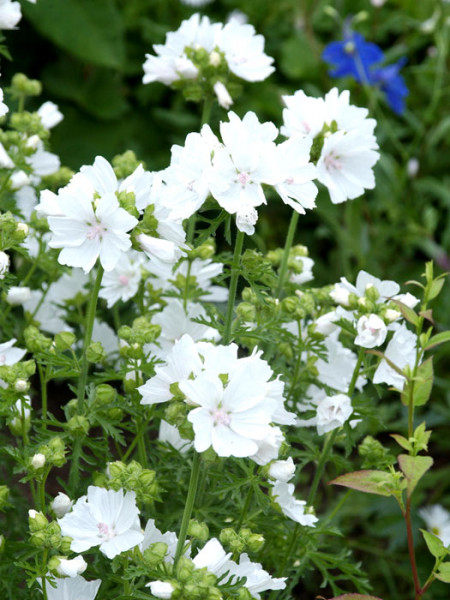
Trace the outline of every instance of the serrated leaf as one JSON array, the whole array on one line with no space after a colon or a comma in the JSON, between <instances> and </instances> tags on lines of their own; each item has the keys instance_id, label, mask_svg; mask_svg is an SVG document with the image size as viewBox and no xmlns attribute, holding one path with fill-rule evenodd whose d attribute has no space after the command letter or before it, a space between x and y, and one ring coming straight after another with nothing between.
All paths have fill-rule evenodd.
<instances>
[{"instance_id":1,"label":"serrated leaf","mask_svg":"<svg viewBox=\"0 0 450 600\"><path fill-rule=\"evenodd\" d=\"M355 593L349 593L351 594L346 594L331 598L331 599L328 600L382 600L381 598L372 596Z\"/></svg>"},{"instance_id":2,"label":"serrated leaf","mask_svg":"<svg viewBox=\"0 0 450 600\"><path fill-rule=\"evenodd\" d=\"M403 317L409 322L415 326L417 326L419 322L419 317L415 311L398 300L392 299L391 301L395 303L398 307Z\"/></svg>"},{"instance_id":3,"label":"serrated leaf","mask_svg":"<svg viewBox=\"0 0 450 600\"><path fill-rule=\"evenodd\" d=\"M330 484L339 485L360 491L389 497L393 494L389 491L386 490L381 487L390 481L390 474L381 471L373 470L361 470L340 476L328 483Z\"/></svg>"},{"instance_id":4,"label":"serrated leaf","mask_svg":"<svg viewBox=\"0 0 450 600\"><path fill-rule=\"evenodd\" d=\"M435 574L436 578L446 583L450 583L450 562L446 562L446 563L441 564L439 568L439 572Z\"/></svg>"},{"instance_id":5,"label":"serrated leaf","mask_svg":"<svg viewBox=\"0 0 450 600\"><path fill-rule=\"evenodd\" d=\"M427 402L431 394L433 383L433 366L432 361L433 357L430 357L419 366L414 382L413 399L414 406L422 406Z\"/></svg>"},{"instance_id":6,"label":"serrated leaf","mask_svg":"<svg viewBox=\"0 0 450 600\"><path fill-rule=\"evenodd\" d=\"M403 448L409 452L411 449L411 443L404 437L398 434L390 434L390 438L391 437Z\"/></svg>"},{"instance_id":7,"label":"serrated leaf","mask_svg":"<svg viewBox=\"0 0 450 600\"><path fill-rule=\"evenodd\" d=\"M445 555L447 551L441 539L432 533L428 531L421 529L423 535L427 546L430 552L434 557L438 559Z\"/></svg>"},{"instance_id":8,"label":"serrated leaf","mask_svg":"<svg viewBox=\"0 0 450 600\"><path fill-rule=\"evenodd\" d=\"M83 60L90 63L113 68L118 68L123 64L125 56L124 33L122 18L114 4L108 0L40 0L36 4L24 3L22 9L28 19L41 34L52 41L56 45Z\"/></svg>"},{"instance_id":9,"label":"serrated leaf","mask_svg":"<svg viewBox=\"0 0 450 600\"><path fill-rule=\"evenodd\" d=\"M403 454L398 456L398 462L401 470L404 474L408 482L407 489L407 494L409 498L418 482L422 477L431 467L433 463L433 458L426 456L412 456Z\"/></svg>"},{"instance_id":10,"label":"serrated leaf","mask_svg":"<svg viewBox=\"0 0 450 600\"><path fill-rule=\"evenodd\" d=\"M450 341L450 330L449 330L437 334L430 338L430 339L424 349L425 350L429 350L439 345L440 344Z\"/></svg>"}]
</instances>

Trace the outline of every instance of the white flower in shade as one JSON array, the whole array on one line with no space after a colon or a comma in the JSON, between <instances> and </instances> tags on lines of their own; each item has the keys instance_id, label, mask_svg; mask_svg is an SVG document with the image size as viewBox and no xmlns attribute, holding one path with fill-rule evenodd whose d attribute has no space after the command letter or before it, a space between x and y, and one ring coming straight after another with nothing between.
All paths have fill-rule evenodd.
<instances>
[{"instance_id":1,"label":"white flower in shade","mask_svg":"<svg viewBox=\"0 0 450 600\"><path fill-rule=\"evenodd\" d=\"M195 436L194 445L197 452L202 452L212 447L219 456L230 456L247 457L258 452L258 441L263 440L269 433L274 408L273 402L267 399L265 381L252 379L242 370L238 370L231 374L226 388L218 376L204 372L197 376L195 380L185 380L178 385L185 395L189 404L196 406L188 415L188 419L193 425Z\"/></svg>"},{"instance_id":2,"label":"white flower in shade","mask_svg":"<svg viewBox=\"0 0 450 600\"><path fill-rule=\"evenodd\" d=\"M189 5L187 6L199 7L204 6L212 2L214 0L180 0L182 4Z\"/></svg>"},{"instance_id":3,"label":"white flower in shade","mask_svg":"<svg viewBox=\"0 0 450 600\"><path fill-rule=\"evenodd\" d=\"M321 383L341 392L347 393L357 361L357 356L350 350L344 347L338 338L338 330L328 336L325 340L325 344L327 352L327 359L319 358L315 365L318 371L318 378ZM366 381L362 376L359 376L356 383L356 388L360 390L365 385Z\"/></svg>"},{"instance_id":4,"label":"white flower in shade","mask_svg":"<svg viewBox=\"0 0 450 600\"><path fill-rule=\"evenodd\" d=\"M37 111L43 125L46 129L50 129L54 127L60 123L63 119L63 114L59 110L58 106L54 103L50 101L43 103Z\"/></svg>"},{"instance_id":5,"label":"white flower in shade","mask_svg":"<svg viewBox=\"0 0 450 600\"><path fill-rule=\"evenodd\" d=\"M220 50L224 53L226 61L231 72L238 77L251 82L262 81L272 74L275 69L272 65L273 59L264 53L264 39L262 35L257 35L253 26L249 24L244 24L237 19L231 18L219 33L217 44Z\"/></svg>"},{"instance_id":6,"label":"white flower in shade","mask_svg":"<svg viewBox=\"0 0 450 600\"><path fill-rule=\"evenodd\" d=\"M22 15L21 10L20 3L16 1L6 0L0 0L0 30L9 29L14 29L18 23L21 19Z\"/></svg>"},{"instance_id":7,"label":"white flower in shade","mask_svg":"<svg viewBox=\"0 0 450 600\"><path fill-rule=\"evenodd\" d=\"M347 200L356 198L363 194L365 189L373 189L375 185L375 180L372 168L378 160L380 154L374 150L374 144L371 138L365 137L357 131L346 132L338 131L325 138L320 158L317 164L317 179L327 187L333 204L341 203Z\"/></svg>"},{"instance_id":8,"label":"white flower in shade","mask_svg":"<svg viewBox=\"0 0 450 600\"><path fill-rule=\"evenodd\" d=\"M439 538L447 548L450 544L450 513L440 505L431 505L433 506L426 507L419 510L420 517L425 521L427 529Z\"/></svg>"},{"instance_id":9,"label":"white flower in shade","mask_svg":"<svg viewBox=\"0 0 450 600\"><path fill-rule=\"evenodd\" d=\"M421 301L416 297L408 292L409 293L395 295L393 299L399 301L403 304L412 309L416 308L414 307Z\"/></svg>"},{"instance_id":10,"label":"white flower in shade","mask_svg":"<svg viewBox=\"0 0 450 600\"><path fill-rule=\"evenodd\" d=\"M370 287L374 287L377 291L379 296L376 302L381 303L389 299L398 295L400 288L398 284L391 280L381 280L362 270L358 274L355 285L350 284L345 277L341 277L340 283L335 284L335 293L344 295L347 294L347 304L348 302L348 295L352 293L359 297L363 297L365 293ZM344 304L343 302L339 302L337 303Z\"/></svg>"},{"instance_id":11,"label":"white flower in shade","mask_svg":"<svg viewBox=\"0 0 450 600\"><path fill-rule=\"evenodd\" d=\"M373 348L383 344L387 335L387 327L383 320L377 315L372 314L368 315L364 315L359 318L356 326L358 334L354 341L355 344L366 348Z\"/></svg>"},{"instance_id":12,"label":"white flower in shade","mask_svg":"<svg viewBox=\"0 0 450 600\"><path fill-rule=\"evenodd\" d=\"M86 562L82 556L77 556L72 559L67 559L63 557L58 557L60 562L56 570L60 575L67 576L73 578L81 574L86 570L87 566Z\"/></svg>"},{"instance_id":13,"label":"white flower in shade","mask_svg":"<svg viewBox=\"0 0 450 600\"><path fill-rule=\"evenodd\" d=\"M144 533L144 537L140 545L141 552L143 552L151 545L159 542L163 542L168 546L167 553L164 559L167 562L172 563L174 559L176 551L178 540L176 533L170 531L163 534L156 526L154 519L149 519L146 525Z\"/></svg>"},{"instance_id":14,"label":"white flower in shade","mask_svg":"<svg viewBox=\"0 0 450 600\"><path fill-rule=\"evenodd\" d=\"M150 587L151 594L155 597L165 600L170 599L174 590L173 586L170 582L158 581L154 581L147 584L146 583L146 587Z\"/></svg>"},{"instance_id":15,"label":"white flower in shade","mask_svg":"<svg viewBox=\"0 0 450 600\"><path fill-rule=\"evenodd\" d=\"M0 117L4 116L9 110L9 107L3 102L4 96L3 91L0 87Z\"/></svg>"},{"instance_id":16,"label":"white flower in shade","mask_svg":"<svg viewBox=\"0 0 450 600\"><path fill-rule=\"evenodd\" d=\"M170 400L173 396L170 389L172 384L181 382L188 379L191 374L200 372L202 363L194 342L188 335L184 335L173 347L171 351L165 358L166 364L162 366L155 366L155 376L148 380L144 385L137 388L142 397L141 404L152 404L164 402Z\"/></svg>"},{"instance_id":17,"label":"white flower in shade","mask_svg":"<svg viewBox=\"0 0 450 600\"><path fill-rule=\"evenodd\" d=\"M217 576L221 575L227 571L230 563L231 552L226 553L220 542L215 538L211 538L192 560L197 569L206 568L210 572Z\"/></svg>"},{"instance_id":18,"label":"white flower in shade","mask_svg":"<svg viewBox=\"0 0 450 600\"><path fill-rule=\"evenodd\" d=\"M291 272L289 279L293 284L300 285L306 283L310 281L314 278L312 271L314 264L314 260L307 256L296 256L294 260L302 265L302 269L300 273L295 272Z\"/></svg>"},{"instance_id":19,"label":"white flower in shade","mask_svg":"<svg viewBox=\"0 0 450 600\"><path fill-rule=\"evenodd\" d=\"M36 150L32 155L26 158L26 161L32 169L32 173L30 176L31 183L36 184L40 183L41 178L55 173L60 167L61 163L59 158L56 154L46 151L42 141L38 139Z\"/></svg>"},{"instance_id":20,"label":"white flower in shade","mask_svg":"<svg viewBox=\"0 0 450 600\"><path fill-rule=\"evenodd\" d=\"M27 351L20 348L13 348L14 344L18 341L14 338L8 342L3 342L3 344L0 344L0 366L5 365L14 365L26 355Z\"/></svg>"},{"instance_id":21,"label":"white flower in shade","mask_svg":"<svg viewBox=\"0 0 450 600\"><path fill-rule=\"evenodd\" d=\"M353 412L350 398L343 394L337 394L337 395L325 397L319 404L317 408L316 419L317 433L321 435L342 426L349 418Z\"/></svg>"},{"instance_id":22,"label":"white flower in shade","mask_svg":"<svg viewBox=\"0 0 450 600\"><path fill-rule=\"evenodd\" d=\"M91 182L85 177L75 176L70 184L59 191L58 207L63 216L48 216L48 222L53 235L49 247L62 249L58 259L61 264L76 267L81 267L86 273L91 270L99 258L105 271L111 271L117 264L123 253L131 247L131 240L127 232L138 223L137 219L121 208L114 192L103 193L104 183L100 178L104 173L107 178L109 174L107 169L101 168L98 174L98 189L94 188ZM102 167L104 159L96 162Z\"/></svg>"},{"instance_id":23,"label":"white flower in shade","mask_svg":"<svg viewBox=\"0 0 450 600\"><path fill-rule=\"evenodd\" d=\"M11 159L3 145L3 144L0 143L0 167L10 169L14 168L15 164L14 163ZM4 116L2 115L0 114L0 116ZM0 112L1 114L1 109Z\"/></svg>"},{"instance_id":24,"label":"white flower in shade","mask_svg":"<svg viewBox=\"0 0 450 600\"><path fill-rule=\"evenodd\" d=\"M261 466L266 465L277 458L282 444L285 440L284 436L280 428L275 426L271 426L269 434L262 440L258 442L258 448L257 452L249 457L252 460L257 464Z\"/></svg>"},{"instance_id":25,"label":"white flower in shade","mask_svg":"<svg viewBox=\"0 0 450 600\"><path fill-rule=\"evenodd\" d=\"M109 356L114 355L119 352L119 339L114 330L105 322L100 321L95 317L94 324L92 334L92 341L101 343L108 357Z\"/></svg>"},{"instance_id":26,"label":"white flower in shade","mask_svg":"<svg viewBox=\"0 0 450 600\"><path fill-rule=\"evenodd\" d=\"M46 582L46 590L48 600L94 600L101 584L101 580L86 581L80 574L79 576L59 579L54 579L55 587Z\"/></svg>"},{"instance_id":27,"label":"white flower in shade","mask_svg":"<svg viewBox=\"0 0 450 600\"><path fill-rule=\"evenodd\" d=\"M398 328L389 342L383 355L401 370L408 366L413 367L415 363L416 357L417 335L407 328L405 324L401 324ZM378 366L373 377L373 384L385 383L394 387L399 390L403 390L406 380L404 376L400 374L395 370L383 359Z\"/></svg>"},{"instance_id":28,"label":"white flower in shade","mask_svg":"<svg viewBox=\"0 0 450 600\"><path fill-rule=\"evenodd\" d=\"M158 437L159 441L164 442L176 449L183 454L187 452L194 444L190 441L181 437L177 427L170 424L161 418Z\"/></svg>"},{"instance_id":29,"label":"white flower in shade","mask_svg":"<svg viewBox=\"0 0 450 600\"><path fill-rule=\"evenodd\" d=\"M219 105L228 110L233 103L232 98L229 93L225 85L221 81L217 81L214 85L213 88L217 98Z\"/></svg>"},{"instance_id":30,"label":"white flower in shade","mask_svg":"<svg viewBox=\"0 0 450 600\"><path fill-rule=\"evenodd\" d=\"M4 278L6 273L8 272L10 263L10 259L8 254L2 251L0 251L0 279Z\"/></svg>"},{"instance_id":31,"label":"white flower in shade","mask_svg":"<svg viewBox=\"0 0 450 600\"><path fill-rule=\"evenodd\" d=\"M127 301L137 293L142 276L141 269L145 261L141 253L130 250L127 254L123 254L120 258L114 269L103 275L99 296L107 301L108 308L111 307L120 300Z\"/></svg>"},{"instance_id":32,"label":"white flower in shade","mask_svg":"<svg viewBox=\"0 0 450 600\"><path fill-rule=\"evenodd\" d=\"M261 564L252 562L245 552L240 557L239 564L234 563L234 561L230 561L230 574L240 578L247 578L244 586L250 593L252 598L261 599L260 593L269 590L278 590L285 589L287 578L272 578L268 572L263 569Z\"/></svg>"},{"instance_id":33,"label":"white flower in shade","mask_svg":"<svg viewBox=\"0 0 450 600\"><path fill-rule=\"evenodd\" d=\"M276 151L280 176L280 182L275 185L276 190L284 202L289 205L300 214L305 214L306 209L311 209L315 207L315 200L318 190L312 180L316 178L316 168L310 161L310 151L313 140L300 136L296 136L278 145Z\"/></svg>"},{"instance_id":34,"label":"white flower in shade","mask_svg":"<svg viewBox=\"0 0 450 600\"><path fill-rule=\"evenodd\" d=\"M31 295L31 291L29 287L24 287L12 286L9 290L6 298L6 302L11 305L15 306L16 305L22 305L30 299Z\"/></svg>"},{"instance_id":35,"label":"white flower in shade","mask_svg":"<svg viewBox=\"0 0 450 600\"><path fill-rule=\"evenodd\" d=\"M136 505L134 492L108 490L94 486L89 486L87 495L80 498L73 506L73 510L57 521L61 528L62 535L72 537L71 549L75 552L82 552L94 546L99 546L101 552L111 559L123 552L132 548L141 542L144 536L141 532L139 520L139 511Z\"/></svg>"},{"instance_id":36,"label":"white flower in shade","mask_svg":"<svg viewBox=\"0 0 450 600\"><path fill-rule=\"evenodd\" d=\"M273 486L272 491L272 496L275 501L280 507L282 511L287 517L304 526L314 527L318 519L313 514L305 513L306 501L297 500L294 496L295 485L289 483L280 481L276 481Z\"/></svg>"},{"instance_id":37,"label":"white flower in shade","mask_svg":"<svg viewBox=\"0 0 450 600\"><path fill-rule=\"evenodd\" d=\"M349 300L350 292L346 288L339 284L335 284L334 288L329 294L332 300L337 304L344 306L349 306Z\"/></svg>"},{"instance_id":38,"label":"white flower in shade","mask_svg":"<svg viewBox=\"0 0 450 600\"><path fill-rule=\"evenodd\" d=\"M278 460L271 463L268 473L269 477L275 480L286 482L290 480L294 476L295 472L295 465L291 456L287 460Z\"/></svg>"},{"instance_id":39,"label":"white flower in shade","mask_svg":"<svg viewBox=\"0 0 450 600\"><path fill-rule=\"evenodd\" d=\"M338 325L335 324L335 321L339 319L336 311L332 311L319 316L314 322L314 329L319 333L325 336L329 335L338 329Z\"/></svg>"},{"instance_id":40,"label":"white flower in shade","mask_svg":"<svg viewBox=\"0 0 450 600\"><path fill-rule=\"evenodd\" d=\"M61 518L62 517L71 510L73 503L67 495L61 492L60 491L51 504L51 508L57 517Z\"/></svg>"}]
</instances>

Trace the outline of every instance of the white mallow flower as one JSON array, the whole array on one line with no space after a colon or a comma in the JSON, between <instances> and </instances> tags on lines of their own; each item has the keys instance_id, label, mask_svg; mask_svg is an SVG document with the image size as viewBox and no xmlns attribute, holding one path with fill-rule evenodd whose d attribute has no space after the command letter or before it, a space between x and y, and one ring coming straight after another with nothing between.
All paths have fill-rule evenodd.
<instances>
[{"instance_id":1,"label":"white mallow flower","mask_svg":"<svg viewBox=\"0 0 450 600\"><path fill-rule=\"evenodd\" d=\"M372 314L360 316L356 326L358 334L354 341L355 344L366 348L372 348L377 347L383 344L387 335L387 327L383 320L377 315Z\"/></svg>"},{"instance_id":2,"label":"white mallow flower","mask_svg":"<svg viewBox=\"0 0 450 600\"><path fill-rule=\"evenodd\" d=\"M258 442L258 448L257 452L249 457L257 464L261 466L265 465L277 458L282 444L285 440L283 433L279 427L271 427L268 435L262 440Z\"/></svg>"},{"instance_id":3,"label":"white mallow flower","mask_svg":"<svg viewBox=\"0 0 450 600\"><path fill-rule=\"evenodd\" d=\"M412 309L416 308L414 307L421 301L416 297L408 292L409 293L399 294L393 297L394 300L398 300L399 301L403 304Z\"/></svg>"},{"instance_id":4,"label":"white mallow flower","mask_svg":"<svg viewBox=\"0 0 450 600\"><path fill-rule=\"evenodd\" d=\"M46 587L47 596L48 600L94 600L101 584L101 580L86 581L80 574L79 576L58 579L54 579L55 588L47 582Z\"/></svg>"},{"instance_id":5,"label":"white mallow flower","mask_svg":"<svg viewBox=\"0 0 450 600\"><path fill-rule=\"evenodd\" d=\"M34 469L39 469L43 467L45 465L46 459L45 455L41 453L37 453L32 457L31 462L31 464Z\"/></svg>"},{"instance_id":6,"label":"white mallow flower","mask_svg":"<svg viewBox=\"0 0 450 600\"><path fill-rule=\"evenodd\" d=\"M54 127L58 124L63 120L63 114L59 110L58 106L54 103L50 101L43 103L37 111L38 114L41 119L42 124L46 129L50 129Z\"/></svg>"},{"instance_id":7,"label":"white mallow flower","mask_svg":"<svg viewBox=\"0 0 450 600\"><path fill-rule=\"evenodd\" d=\"M327 352L327 359L319 358L315 365L318 371L318 378L321 383L341 392L347 393L357 361L357 356L349 349L344 347L338 338L339 331L336 330L325 338L325 344ZM367 381L362 376L359 376L356 383L356 388L361 390Z\"/></svg>"},{"instance_id":8,"label":"white mallow flower","mask_svg":"<svg viewBox=\"0 0 450 600\"><path fill-rule=\"evenodd\" d=\"M166 562L173 563L176 551L178 540L176 533L170 531L163 534L156 526L154 519L149 519L146 525L144 533L144 537L140 545L141 552L143 552L151 545L160 542L167 544L167 553L164 559ZM189 555L190 551L187 553Z\"/></svg>"},{"instance_id":9,"label":"white mallow flower","mask_svg":"<svg viewBox=\"0 0 450 600\"><path fill-rule=\"evenodd\" d=\"M230 561L230 574L238 578L247 578L244 586L250 593L252 598L261 599L260 593L269 590L278 590L285 589L287 578L272 578L268 572L263 569L261 564L252 562L245 552L240 557L239 564L234 563L234 561Z\"/></svg>"},{"instance_id":10,"label":"white mallow flower","mask_svg":"<svg viewBox=\"0 0 450 600\"><path fill-rule=\"evenodd\" d=\"M350 398L343 394L338 394L333 396L328 396L321 401L317 407L316 420L317 431L319 435L321 435L342 426L349 418L353 412Z\"/></svg>"},{"instance_id":11,"label":"white mallow flower","mask_svg":"<svg viewBox=\"0 0 450 600\"><path fill-rule=\"evenodd\" d=\"M213 88L217 98L219 105L228 110L233 103L232 98L229 93L225 85L221 81L217 81L214 85Z\"/></svg>"},{"instance_id":12,"label":"white mallow flower","mask_svg":"<svg viewBox=\"0 0 450 600\"><path fill-rule=\"evenodd\" d=\"M81 574L86 570L87 566L86 562L82 556L77 556L72 559L67 559L63 557L59 557L59 564L56 570L60 575L67 576L73 578Z\"/></svg>"},{"instance_id":13,"label":"white mallow flower","mask_svg":"<svg viewBox=\"0 0 450 600\"><path fill-rule=\"evenodd\" d=\"M416 354L417 338L416 334L409 330L403 322L398 328L389 342L385 350L384 355L388 359L397 367L402 370L407 366L413 367L416 359ZM373 384L385 383L394 387L399 390L403 390L406 379L394 369L383 359L378 366L373 377Z\"/></svg>"},{"instance_id":14,"label":"white mallow flower","mask_svg":"<svg viewBox=\"0 0 450 600\"><path fill-rule=\"evenodd\" d=\"M71 510L73 503L67 495L61 492L60 491L51 504L51 508L57 517L60 518L62 517Z\"/></svg>"},{"instance_id":15,"label":"white mallow flower","mask_svg":"<svg viewBox=\"0 0 450 600\"><path fill-rule=\"evenodd\" d=\"M16 166L12 160L6 151L6 150L3 145L3 144L0 143L0 167L3 168L12 169ZM4 116L2 115L1 114L1 105L0 107L0 116Z\"/></svg>"},{"instance_id":16,"label":"white mallow flower","mask_svg":"<svg viewBox=\"0 0 450 600\"><path fill-rule=\"evenodd\" d=\"M154 581L147 584L146 583L146 587L149 587L151 592L152 596L165 600L170 599L174 590L173 586L170 582L158 581Z\"/></svg>"},{"instance_id":17,"label":"white mallow flower","mask_svg":"<svg viewBox=\"0 0 450 600\"><path fill-rule=\"evenodd\" d=\"M275 501L280 507L282 511L287 517L304 526L314 527L318 519L313 514L305 513L306 501L297 500L294 496L295 485L290 483L279 481L275 481L272 490L272 496Z\"/></svg>"},{"instance_id":18,"label":"white mallow flower","mask_svg":"<svg viewBox=\"0 0 450 600\"><path fill-rule=\"evenodd\" d=\"M3 102L4 96L3 91L0 87L0 117L4 116L9 110L9 107Z\"/></svg>"},{"instance_id":19,"label":"white mallow flower","mask_svg":"<svg viewBox=\"0 0 450 600\"><path fill-rule=\"evenodd\" d=\"M269 477L275 480L286 482L290 480L294 476L295 472L295 465L291 456L287 460L279 460L272 462L270 466L268 471Z\"/></svg>"},{"instance_id":20,"label":"white mallow flower","mask_svg":"<svg viewBox=\"0 0 450 600\"><path fill-rule=\"evenodd\" d=\"M297 285L301 285L310 281L314 278L312 271L314 264L314 260L307 256L296 256L295 261L302 264L302 271L299 273L293 271L289 278L291 282Z\"/></svg>"},{"instance_id":21,"label":"white mallow flower","mask_svg":"<svg viewBox=\"0 0 450 600\"><path fill-rule=\"evenodd\" d=\"M186 439L182 438L176 426L170 424L162 418L160 424L158 437L159 441L164 442L176 449L183 454L187 452L193 446L192 442Z\"/></svg>"},{"instance_id":22,"label":"white mallow flower","mask_svg":"<svg viewBox=\"0 0 450 600\"><path fill-rule=\"evenodd\" d=\"M381 280L373 276L365 271L361 270L357 277L355 285L352 285L345 277L341 277L340 283L335 284L335 294L344 296L346 293L348 302L348 295L352 293L359 297L363 297L367 289L374 287L377 291L379 296L376 302L381 303L393 297L398 297L400 286L395 282L391 280ZM336 301L341 304L345 303Z\"/></svg>"},{"instance_id":23,"label":"white mallow flower","mask_svg":"<svg viewBox=\"0 0 450 600\"><path fill-rule=\"evenodd\" d=\"M9 290L6 298L6 302L11 305L15 306L16 305L22 305L26 303L30 299L31 295L31 291L29 287L12 286Z\"/></svg>"},{"instance_id":24,"label":"white mallow flower","mask_svg":"<svg viewBox=\"0 0 450 600\"><path fill-rule=\"evenodd\" d=\"M432 505L419 510L419 515L425 522L427 529L439 538L447 548L450 544L450 513L440 505Z\"/></svg>"},{"instance_id":25,"label":"white mallow flower","mask_svg":"<svg viewBox=\"0 0 450 600\"><path fill-rule=\"evenodd\" d=\"M122 255L119 260L114 269L103 276L99 296L107 301L108 309L120 300L127 301L137 293L142 276L142 270L145 260L142 254L131 250L127 253Z\"/></svg>"},{"instance_id":26,"label":"white mallow flower","mask_svg":"<svg viewBox=\"0 0 450 600\"><path fill-rule=\"evenodd\" d=\"M319 333L325 336L329 335L338 329L340 327L334 322L340 318L335 311L331 311L320 316L314 322L314 329Z\"/></svg>"},{"instance_id":27,"label":"white mallow flower","mask_svg":"<svg viewBox=\"0 0 450 600\"><path fill-rule=\"evenodd\" d=\"M99 546L101 552L111 559L123 552L132 548L141 542L144 536L141 531L139 520L139 511L136 505L135 492L130 492L108 490L94 486L89 486L87 495L80 498L73 506L73 510L58 521L63 536L68 536L72 537L71 549L75 552L82 552L94 546Z\"/></svg>"},{"instance_id":28,"label":"white mallow flower","mask_svg":"<svg viewBox=\"0 0 450 600\"><path fill-rule=\"evenodd\" d=\"M317 164L317 179L328 188L332 203L336 204L361 196L365 189L373 189L375 185L375 180L372 168L379 159L379 153L374 150L378 147L373 141L374 138L361 135L359 131L352 131L348 133L338 131L325 138L320 157Z\"/></svg>"},{"instance_id":29,"label":"white mallow flower","mask_svg":"<svg viewBox=\"0 0 450 600\"><path fill-rule=\"evenodd\" d=\"M2 251L0 251L0 279L4 278L6 273L8 272L10 263L10 259L8 254Z\"/></svg>"},{"instance_id":30,"label":"white mallow flower","mask_svg":"<svg viewBox=\"0 0 450 600\"><path fill-rule=\"evenodd\" d=\"M20 20L22 16L20 3L16 1L6 0L0 0L0 30L10 29L14 29Z\"/></svg>"}]
</instances>

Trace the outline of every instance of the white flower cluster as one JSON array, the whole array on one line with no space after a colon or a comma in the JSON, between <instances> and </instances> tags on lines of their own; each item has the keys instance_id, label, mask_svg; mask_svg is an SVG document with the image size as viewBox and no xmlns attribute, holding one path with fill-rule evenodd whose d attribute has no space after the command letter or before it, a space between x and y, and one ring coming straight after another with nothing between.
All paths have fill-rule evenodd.
<instances>
[{"instance_id":1,"label":"white flower cluster","mask_svg":"<svg viewBox=\"0 0 450 600\"><path fill-rule=\"evenodd\" d=\"M0 0L0 30L5 30L15 29L22 17L21 6L18 1L8 0ZM27 0L31 3L35 4L37 0Z\"/></svg>"}]
</instances>

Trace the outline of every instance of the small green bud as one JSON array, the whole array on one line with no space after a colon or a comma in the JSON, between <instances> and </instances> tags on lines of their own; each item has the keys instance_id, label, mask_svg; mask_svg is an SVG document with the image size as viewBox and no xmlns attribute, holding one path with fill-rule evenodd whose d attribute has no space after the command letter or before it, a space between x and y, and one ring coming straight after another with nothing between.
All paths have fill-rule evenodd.
<instances>
[{"instance_id":1,"label":"small green bud","mask_svg":"<svg viewBox=\"0 0 450 600\"><path fill-rule=\"evenodd\" d=\"M77 437L83 437L87 435L89 431L90 427L88 419L86 417L79 415L75 415L67 422L67 427L72 436Z\"/></svg>"},{"instance_id":2,"label":"small green bud","mask_svg":"<svg viewBox=\"0 0 450 600\"><path fill-rule=\"evenodd\" d=\"M68 536L62 536L60 542L60 550L62 554L67 555L72 551L71 548L72 538Z\"/></svg>"},{"instance_id":3,"label":"small green bud","mask_svg":"<svg viewBox=\"0 0 450 600\"><path fill-rule=\"evenodd\" d=\"M113 157L112 161L112 165L115 173L118 179L124 179L133 173L138 166L144 164L138 160L134 152L129 150L121 154L117 155Z\"/></svg>"},{"instance_id":4,"label":"small green bud","mask_svg":"<svg viewBox=\"0 0 450 600\"><path fill-rule=\"evenodd\" d=\"M31 509L28 511L29 523L29 528L31 533L39 532L47 529L48 525L48 521L44 514L35 510Z\"/></svg>"},{"instance_id":5,"label":"small green bud","mask_svg":"<svg viewBox=\"0 0 450 600\"><path fill-rule=\"evenodd\" d=\"M179 560L177 566L177 578L180 582L184 583L189 580L194 569L194 566L191 560L183 556Z\"/></svg>"},{"instance_id":6,"label":"small green bud","mask_svg":"<svg viewBox=\"0 0 450 600\"><path fill-rule=\"evenodd\" d=\"M61 467L66 463L65 450L65 444L62 438L58 436L54 436L48 444L48 451L47 458L50 463L57 467Z\"/></svg>"},{"instance_id":7,"label":"small green bud","mask_svg":"<svg viewBox=\"0 0 450 600\"><path fill-rule=\"evenodd\" d=\"M189 254L191 259L199 258L205 260L212 258L215 254L216 249L214 239L209 237L205 242L196 248L193 249Z\"/></svg>"},{"instance_id":8,"label":"small green bud","mask_svg":"<svg viewBox=\"0 0 450 600\"><path fill-rule=\"evenodd\" d=\"M188 534L189 536L202 542L206 542L209 537L209 528L205 523L201 523L195 519L191 519L189 523L188 530Z\"/></svg>"},{"instance_id":9,"label":"small green bud","mask_svg":"<svg viewBox=\"0 0 450 600\"><path fill-rule=\"evenodd\" d=\"M91 342L88 347L86 351L86 357L89 362L94 363L101 363L105 361L107 356L105 350L100 342Z\"/></svg>"},{"instance_id":10,"label":"small green bud","mask_svg":"<svg viewBox=\"0 0 450 600\"><path fill-rule=\"evenodd\" d=\"M55 334L54 341L56 349L62 352L67 350L71 348L75 341L76 337L72 332L65 331Z\"/></svg>"},{"instance_id":11,"label":"small green bud","mask_svg":"<svg viewBox=\"0 0 450 600\"><path fill-rule=\"evenodd\" d=\"M187 405L183 402L179 401L173 401L165 408L164 418L169 424L178 426L183 423L187 413L188 409Z\"/></svg>"},{"instance_id":12,"label":"small green bud","mask_svg":"<svg viewBox=\"0 0 450 600\"><path fill-rule=\"evenodd\" d=\"M115 388L108 384L101 384L96 387L95 394L95 402L101 405L107 405L115 401L117 396L117 392Z\"/></svg>"},{"instance_id":13,"label":"small green bud","mask_svg":"<svg viewBox=\"0 0 450 600\"><path fill-rule=\"evenodd\" d=\"M37 80L29 79L25 74L21 73L16 73L13 77L11 83L11 92L14 97L25 96L39 96L42 91L42 84Z\"/></svg>"},{"instance_id":14,"label":"small green bud","mask_svg":"<svg viewBox=\"0 0 450 600\"><path fill-rule=\"evenodd\" d=\"M34 546L38 547L39 548L45 547L47 542L47 537L45 531L41 530L43 531L38 531L31 534L30 539L30 543Z\"/></svg>"},{"instance_id":15,"label":"small green bud","mask_svg":"<svg viewBox=\"0 0 450 600\"><path fill-rule=\"evenodd\" d=\"M241 302L236 308L236 313L239 318L246 322L252 322L256 321L256 309L254 305L248 302Z\"/></svg>"},{"instance_id":16,"label":"small green bud","mask_svg":"<svg viewBox=\"0 0 450 600\"><path fill-rule=\"evenodd\" d=\"M152 544L145 550L143 555L144 561L147 566L151 568L155 567L161 563L162 563L168 551L168 544L161 542L156 543Z\"/></svg>"},{"instance_id":17,"label":"small green bud","mask_svg":"<svg viewBox=\"0 0 450 600\"><path fill-rule=\"evenodd\" d=\"M42 353L50 348L52 344L51 338L47 337L41 333L37 327L30 325L24 331L24 336L25 344L27 348L31 353L36 354Z\"/></svg>"}]
</instances>

